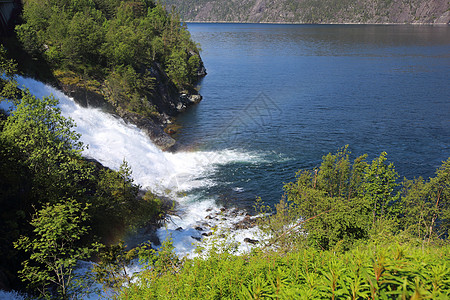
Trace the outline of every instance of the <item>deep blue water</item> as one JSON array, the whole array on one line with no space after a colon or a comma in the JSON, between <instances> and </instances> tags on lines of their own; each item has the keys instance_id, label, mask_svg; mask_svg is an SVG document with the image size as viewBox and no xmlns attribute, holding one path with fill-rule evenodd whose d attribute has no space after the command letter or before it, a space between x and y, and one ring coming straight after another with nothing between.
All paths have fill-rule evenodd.
<instances>
[{"instance_id":1,"label":"deep blue water","mask_svg":"<svg viewBox=\"0 0 450 300\"><path fill-rule=\"evenodd\" d=\"M437 167L450 156L450 26L291 25L231 24L200 24L192 23L187 25L194 40L201 44L203 58L208 74L200 83L200 92L204 98L202 102L185 113L177 121L182 126L177 135L179 142L189 148L209 150L234 149L257 156L257 161L227 164L211 175L218 185L198 192L204 195L214 196L224 204L250 208L257 195L267 202L273 203L281 199L283 183L291 181L299 169L316 167L320 164L322 156L348 144L354 157L368 153L370 161L385 150L402 178L432 177Z\"/></svg>"}]
</instances>

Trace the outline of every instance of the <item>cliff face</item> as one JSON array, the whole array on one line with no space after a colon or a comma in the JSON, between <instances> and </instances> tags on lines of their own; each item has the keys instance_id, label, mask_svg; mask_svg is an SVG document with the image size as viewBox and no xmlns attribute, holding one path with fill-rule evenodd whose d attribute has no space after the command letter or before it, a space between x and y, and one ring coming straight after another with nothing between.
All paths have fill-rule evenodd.
<instances>
[{"instance_id":1,"label":"cliff face","mask_svg":"<svg viewBox=\"0 0 450 300\"><path fill-rule=\"evenodd\" d=\"M286 23L393 23L407 23L450 24L450 2L446 0L238 0L164 0L169 7L175 5L180 12L181 18L185 21L214 22L247 22L256 23L263 22Z\"/></svg>"},{"instance_id":2,"label":"cliff face","mask_svg":"<svg viewBox=\"0 0 450 300\"><path fill-rule=\"evenodd\" d=\"M3 35L10 33L12 25L12 20L14 19L15 15L19 13L20 5L20 1L18 0L3 0L1 1L0 2L0 36Z\"/></svg>"},{"instance_id":3,"label":"cliff face","mask_svg":"<svg viewBox=\"0 0 450 300\"><path fill-rule=\"evenodd\" d=\"M172 117L183 111L192 104L197 103L202 99L198 92L194 89L179 91L173 82L169 78L159 63L153 63L150 69L151 76L155 78L156 84L151 96L151 101L163 119L167 120ZM197 77L200 78L206 75L206 71L201 60L198 68Z\"/></svg>"}]
</instances>

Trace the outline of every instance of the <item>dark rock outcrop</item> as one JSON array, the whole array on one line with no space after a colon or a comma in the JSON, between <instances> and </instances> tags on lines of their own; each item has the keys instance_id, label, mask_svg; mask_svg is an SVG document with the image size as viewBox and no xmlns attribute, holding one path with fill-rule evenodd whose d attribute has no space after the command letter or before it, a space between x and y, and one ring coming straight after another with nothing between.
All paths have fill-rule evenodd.
<instances>
[{"instance_id":1,"label":"dark rock outcrop","mask_svg":"<svg viewBox=\"0 0 450 300\"><path fill-rule=\"evenodd\" d=\"M256 224L255 220L250 217L251 216L246 216L244 219L239 222L235 224L234 225L234 230L247 229L251 228L255 226L256 226Z\"/></svg>"},{"instance_id":2,"label":"dark rock outcrop","mask_svg":"<svg viewBox=\"0 0 450 300\"><path fill-rule=\"evenodd\" d=\"M259 240L257 240L249 238L245 238L244 241L244 242L252 244L256 244L259 243Z\"/></svg>"},{"instance_id":3,"label":"dark rock outcrop","mask_svg":"<svg viewBox=\"0 0 450 300\"><path fill-rule=\"evenodd\" d=\"M83 87L82 85L76 85L62 84L61 82L57 82L60 89L67 95L71 97L80 105L84 107L91 107L100 108L105 111L113 113L115 110L113 106L109 103L101 93L92 91Z\"/></svg>"},{"instance_id":4,"label":"dark rock outcrop","mask_svg":"<svg viewBox=\"0 0 450 300\"><path fill-rule=\"evenodd\" d=\"M131 112L117 108L117 112L121 118L122 118L127 122L134 124L144 132L157 146L163 150L167 150L175 145L176 141L168 134L164 130L164 125L162 121L155 118L150 118L144 117L136 113Z\"/></svg>"},{"instance_id":5,"label":"dark rock outcrop","mask_svg":"<svg viewBox=\"0 0 450 300\"><path fill-rule=\"evenodd\" d=\"M151 101L161 115L167 119L175 116L193 104L200 102L202 98L195 89L192 88L188 90L179 91L173 82L169 78L159 63L154 62L149 70L150 75L156 79L156 84L152 93ZM200 60L198 72L198 79L206 75L206 71L201 60Z\"/></svg>"},{"instance_id":6,"label":"dark rock outcrop","mask_svg":"<svg viewBox=\"0 0 450 300\"><path fill-rule=\"evenodd\" d=\"M20 13L20 9L22 4L20 0L4 0L0 2L0 36L7 35L11 34L13 32L14 26L13 27L15 21L18 17Z\"/></svg>"}]
</instances>

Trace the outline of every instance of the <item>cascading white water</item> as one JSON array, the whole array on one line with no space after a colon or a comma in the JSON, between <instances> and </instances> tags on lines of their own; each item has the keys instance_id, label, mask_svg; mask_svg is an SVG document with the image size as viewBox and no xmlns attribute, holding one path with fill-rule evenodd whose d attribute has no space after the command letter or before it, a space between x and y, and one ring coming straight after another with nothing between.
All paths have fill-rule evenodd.
<instances>
[{"instance_id":1,"label":"cascading white water","mask_svg":"<svg viewBox=\"0 0 450 300\"><path fill-rule=\"evenodd\" d=\"M135 182L159 195L164 195L176 200L180 204L178 214L182 218L174 218L175 222L168 223L166 227L157 231L161 239L165 239L169 233L173 240L176 251L179 255L187 255L192 254L196 240L192 237L201 237L200 233L194 229L208 215L219 210L213 199L199 199L198 195L184 194L193 188L207 188L215 184L209 177L214 171L216 166L234 162L255 162L259 159L257 154L245 153L235 150L180 152L174 153L164 152L154 145L148 137L134 125L127 124L121 119L97 109L80 107L73 99L52 87L32 79L24 78L18 78L19 84L28 88L33 95L40 98L51 95L59 100L62 113L65 117L71 117L77 125L75 131L81 134L81 141L89 146L82 155L96 160L108 167L117 170L125 159L131 168ZM238 219L242 216L235 216L234 219ZM184 230L176 230L179 226Z\"/></svg>"},{"instance_id":2,"label":"cascading white water","mask_svg":"<svg viewBox=\"0 0 450 300\"><path fill-rule=\"evenodd\" d=\"M81 107L70 98L52 87L31 79L19 78L19 84L26 86L32 94L40 98L51 95L59 100L62 113L65 117L71 117L75 122L77 126L74 130L82 135L81 140L89 147L83 153L83 155L97 160L106 166L117 170L124 159L128 162L133 172L133 179L144 188L149 189L157 193L165 193L169 190L176 192L184 191L190 188L211 184L208 180L198 181L201 176L213 170L215 165L224 164L235 161L246 161L254 159L251 155L231 150L225 150L217 153L213 152L184 152L174 153L164 152L154 145L144 133L134 125L127 124L119 118L96 109Z\"/></svg>"}]
</instances>

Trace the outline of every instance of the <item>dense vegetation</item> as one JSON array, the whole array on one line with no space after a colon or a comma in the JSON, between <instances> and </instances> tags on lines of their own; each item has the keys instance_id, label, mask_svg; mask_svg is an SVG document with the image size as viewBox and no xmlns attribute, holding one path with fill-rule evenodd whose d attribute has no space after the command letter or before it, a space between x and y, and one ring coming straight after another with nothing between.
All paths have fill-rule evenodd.
<instances>
[{"instance_id":1,"label":"dense vegetation","mask_svg":"<svg viewBox=\"0 0 450 300\"><path fill-rule=\"evenodd\" d=\"M84 0L80 1L70 0L26 0L23 5L23 23L16 27L17 36L22 46L33 58L45 61L60 84L76 86L106 97L114 106L146 116L161 112L161 108L154 105L153 92L157 83L155 77L161 67L179 90L192 88L197 78L200 61L198 46L190 39L190 33L180 23L179 17L175 12L167 13L164 7L149 0Z\"/></svg>"},{"instance_id":2,"label":"dense vegetation","mask_svg":"<svg viewBox=\"0 0 450 300\"><path fill-rule=\"evenodd\" d=\"M294 23L435 23L449 23L450 17L446 13L450 7L448 1L436 0L429 1L423 0L408 1L404 0L318 0L243 0L238 2L234 1L202 0L163 0L168 5L174 5L180 12L181 16L185 21L234 22L271 22Z\"/></svg>"},{"instance_id":3,"label":"dense vegetation","mask_svg":"<svg viewBox=\"0 0 450 300\"><path fill-rule=\"evenodd\" d=\"M79 140L79 135L73 129L75 125L73 121L62 116L56 99L49 97L39 99L33 96L26 90L18 90L15 79L16 63L5 58L7 52L0 46L0 99L3 103L7 98L14 104L8 112L1 111L0 130L0 204L1 208L0 227L0 272L3 278L8 278L12 286L18 286L17 274L22 261L23 269L19 274L22 279L28 281L30 290L48 294L48 287L54 285L62 296L67 293L67 285L71 280L71 274L77 259L86 258L100 246L92 243L95 234L107 242L112 242L117 235L134 226L141 226L146 222L157 221L163 205L160 200L148 192L143 196L139 195L140 187L133 182L130 169L125 161L118 171L109 170L94 162L90 162L81 157L84 146Z\"/></svg>"},{"instance_id":4,"label":"dense vegetation","mask_svg":"<svg viewBox=\"0 0 450 300\"><path fill-rule=\"evenodd\" d=\"M448 246L440 248L428 247L424 250L416 247L396 244L391 245L370 243L343 253L336 253L308 248L300 249L281 255L277 252L262 252L258 251L240 256L234 256L227 253L213 254L207 259L197 259L184 262L183 267L167 265L167 270L147 270L138 278L138 282L122 290L118 299L272 299L448 299L450 287L449 276L450 263Z\"/></svg>"},{"instance_id":5,"label":"dense vegetation","mask_svg":"<svg viewBox=\"0 0 450 300\"><path fill-rule=\"evenodd\" d=\"M176 260L166 264L166 269L150 269L139 274L137 282L122 290L119 298L128 299L360 299L448 299L450 295L450 248L448 241L450 214L450 157L436 172L436 176L426 181L420 178L399 183L393 164L387 162L386 152L368 164L365 155L358 157L351 163L346 147L336 153L324 156L321 166L315 170L298 172L296 181L285 185L285 196L276 207L276 213L259 201L257 206L266 216L261 219L259 226L264 232L259 247L247 254L235 255L233 246L218 241L198 258L181 261Z\"/></svg>"},{"instance_id":6,"label":"dense vegetation","mask_svg":"<svg viewBox=\"0 0 450 300\"><path fill-rule=\"evenodd\" d=\"M282 218L280 223L292 223L300 218L313 219L302 224L302 229L308 233L306 239L308 245L327 250L332 249L338 251L350 249L357 242L375 235L387 236L399 234L404 235L421 243L426 243L448 237L450 221L450 158L437 170L436 176L427 181L420 178L411 181L406 179L401 185L392 163L387 163L386 152L382 154L370 163L366 163L366 155L356 158L352 164L349 159L349 152L345 148L335 154L325 156L319 169L315 171L300 171L295 182L285 185L286 197L278 206L277 218ZM278 238L275 231L272 238ZM292 238L285 242L293 243Z\"/></svg>"}]
</instances>

